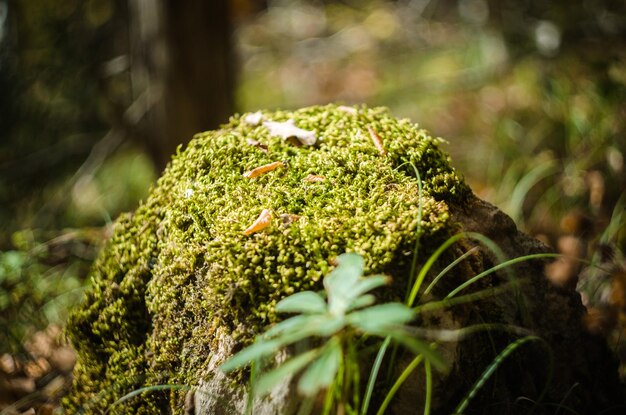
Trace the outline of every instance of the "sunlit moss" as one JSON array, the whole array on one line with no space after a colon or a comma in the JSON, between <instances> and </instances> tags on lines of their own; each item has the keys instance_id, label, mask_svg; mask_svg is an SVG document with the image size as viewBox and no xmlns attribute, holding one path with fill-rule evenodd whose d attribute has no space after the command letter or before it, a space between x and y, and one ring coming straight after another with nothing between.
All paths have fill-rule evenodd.
<instances>
[{"instance_id":1,"label":"sunlit moss","mask_svg":"<svg viewBox=\"0 0 626 415\"><path fill-rule=\"evenodd\" d=\"M93 269L93 285L82 307L75 311L67 330L80 355L74 389L64 404L72 410L89 402L95 412L106 408L125 393L147 384L196 384L215 346L215 328L224 326L239 341L248 342L265 326L277 320L274 308L277 301L295 291L320 288L321 279L331 268L333 258L349 250L363 255L367 274L382 272L392 275L399 286L404 287L416 237L437 242L451 230L447 201L462 201L469 191L438 147L439 143L407 120L395 120L384 108L357 107L355 112L331 105L291 111L264 112L264 120L283 121L293 118L298 127L315 131L319 141L312 147L294 147L290 142L270 136L266 127L246 124L243 116L235 116L220 130L198 134L185 150L177 154L144 205L118 220L114 235ZM147 398L130 402L136 412L167 405L180 412L180 398L167 399L167 394L152 393ZM265 208L273 212L270 227L246 237L243 232ZM287 165L252 179L243 176L246 171L278 160ZM411 163L417 168L423 181L422 222L417 224L420 206L418 186ZM387 154L381 156L368 133L368 126L382 137ZM299 219L283 224L280 214L298 215ZM302 179L311 174L326 178L320 182L307 182ZM267 150L249 143L251 139L267 145ZM129 411L127 405L112 410Z\"/></svg>"}]
</instances>

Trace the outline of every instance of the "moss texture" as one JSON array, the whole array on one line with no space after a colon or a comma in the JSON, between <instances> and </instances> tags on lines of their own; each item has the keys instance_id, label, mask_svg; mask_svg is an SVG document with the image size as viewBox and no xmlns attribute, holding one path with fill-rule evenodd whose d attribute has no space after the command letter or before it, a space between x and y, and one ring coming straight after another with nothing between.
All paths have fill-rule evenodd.
<instances>
[{"instance_id":1,"label":"moss texture","mask_svg":"<svg viewBox=\"0 0 626 415\"><path fill-rule=\"evenodd\" d=\"M242 344L249 341L267 325L277 320L273 307L282 297L301 290L321 288L321 279L332 267L332 259L346 250L363 254L367 273L390 273L398 286L404 287L415 241L439 241L452 230L448 210L448 202L462 202L471 192L450 166L448 157L439 148L440 142L410 122L393 118L385 108L343 107L328 104L291 111L263 112L263 120L280 122L292 119L299 128L315 131L318 141L314 146L295 147L290 141L272 136L266 126L247 124L244 116L235 116L220 130L198 134L183 151L178 152L148 198L135 212L118 218L112 237L92 270L93 283L82 306L73 313L67 331L79 354L74 386L64 403L70 414L82 408L89 413L155 413L159 411L182 413L181 392L153 392L111 408L111 404L127 393L143 386L162 384L195 385L211 355L216 327L226 327ZM265 208L272 212L271 224L265 229L246 237L243 232ZM252 179L244 177L245 171L279 160L287 165ZM422 221L417 224L419 207L418 184L411 162L419 171L423 184ZM372 141L367 128L373 129L382 139L387 154L381 154ZM299 215L299 219L284 225L280 214ZM304 180L309 175L324 176L323 182L309 182ZM254 139L268 148L250 144Z\"/></svg>"}]
</instances>

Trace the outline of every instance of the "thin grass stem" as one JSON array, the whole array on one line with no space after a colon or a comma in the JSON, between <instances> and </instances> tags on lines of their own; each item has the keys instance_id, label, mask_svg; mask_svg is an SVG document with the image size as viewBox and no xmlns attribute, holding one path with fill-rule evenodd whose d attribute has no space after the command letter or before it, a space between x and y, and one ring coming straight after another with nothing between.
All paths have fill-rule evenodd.
<instances>
[{"instance_id":1,"label":"thin grass stem","mask_svg":"<svg viewBox=\"0 0 626 415\"><path fill-rule=\"evenodd\" d=\"M401 164L397 169L407 164L412 167L416 176L418 183L418 213L416 230L415 234L416 236L409 276L407 283L407 297L416 274L419 249L420 245L421 225L423 210L423 194L421 177L418 170L413 162L408 161Z\"/></svg>"},{"instance_id":2,"label":"thin grass stem","mask_svg":"<svg viewBox=\"0 0 626 415\"><path fill-rule=\"evenodd\" d=\"M384 414L392 399L401 386L408 377L417 367L423 359L423 355L417 355L413 360L405 369L402 373L398 378L390 390L387 394L376 415L382 415Z\"/></svg>"},{"instance_id":3,"label":"thin grass stem","mask_svg":"<svg viewBox=\"0 0 626 415\"><path fill-rule=\"evenodd\" d=\"M425 359L424 366L425 372L426 392L424 408L424 415L430 415L431 404L432 400L432 392L433 386L431 365L429 361Z\"/></svg>"},{"instance_id":4,"label":"thin grass stem","mask_svg":"<svg viewBox=\"0 0 626 415\"><path fill-rule=\"evenodd\" d=\"M117 405L125 402L145 392L149 392L167 390L189 390L192 388L187 385L165 384L159 385L147 386L139 388L125 395L111 404L104 413L107 414L113 407Z\"/></svg>"},{"instance_id":5,"label":"thin grass stem","mask_svg":"<svg viewBox=\"0 0 626 415\"><path fill-rule=\"evenodd\" d=\"M466 258L478 250L478 247L473 247L462 255L457 258L446 267L435 277L424 291L423 295L428 295L441 278L446 274L453 268L461 262Z\"/></svg>"},{"instance_id":6,"label":"thin grass stem","mask_svg":"<svg viewBox=\"0 0 626 415\"><path fill-rule=\"evenodd\" d=\"M498 287L489 288L476 292L452 298L429 302L415 307L412 309L417 313L422 313L430 311L433 311L458 305L468 303L495 296L512 289L522 284L522 281L511 281Z\"/></svg>"},{"instance_id":7,"label":"thin grass stem","mask_svg":"<svg viewBox=\"0 0 626 415\"><path fill-rule=\"evenodd\" d=\"M433 265L445 250L460 239L465 238L475 239L482 243L493 252L500 262L505 262L505 257L502 251L492 240L481 234L474 232L463 232L454 235L449 238L430 256L420 271L406 303L409 307L413 306L420 288L427 274ZM511 275L511 279L513 279L513 275Z\"/></svg>"},{"instance_id":8,"label":"thin grass stem","mask_svg":"<svg viewBox=\"0 0 626 415\"><path fill-rule=\"evenodd\" d=\"M526 336L511 343L499 354L496 357L483 373L481 376L461 402L459 404L454 412L457 415L463 414L470 402L476 395L486 382L495 372L505 359L522 345L529 342L537 341L545 344L545 340L536 336ZM540 402L546 392L552 376L552 370L553 362L551 352L547 379L545 387L537 401Z\"/></svg>"},{"instance_id":9,"label":"thin grass stem","mask_svg":"<svg viewBox=\"0 0 626 415\"><path fill-rule=\"evenodd\" d=\"M360 413L362 415L366 415L369 408L369 404L372 396L375 383L378 376L379 371L387 349L391 341L391 336L386 337L378 351L377 355L371 370L370 373L367 386Z\"/></svg>"},{"instance_id":10,"label":"thin grass stem","mask_svg":"<svg viewBox=\"0 0 626 415\"><path fill-rule=\"evenodd\" d=\"M510 260L506 261L486 270L463 283L450 292L446 297L446 299L454 297L457 293L463 290L469 286L475 283L486 276L491 274L501 269L509 267L514 264L535 259L552 258L557 258L563 256L560 254L554 254L547 253L543 254L533 254L515 258Z\"/></svg>"}]
</instances>

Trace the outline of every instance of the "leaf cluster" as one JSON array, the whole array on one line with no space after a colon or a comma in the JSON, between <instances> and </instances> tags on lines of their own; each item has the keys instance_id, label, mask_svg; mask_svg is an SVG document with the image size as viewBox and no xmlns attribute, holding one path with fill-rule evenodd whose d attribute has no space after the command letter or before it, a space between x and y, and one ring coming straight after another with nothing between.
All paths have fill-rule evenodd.
<instances>
[{"instance_id":1,"label":"leaf cluster","mask_svg":"<svg viewBox=\"0 0 626 415\"><path fill-rule=\"evenodd\" d=\"M298 314L273 326L253 344L235 355L220 367L226 372L242 368L254 362L259 364L282 348L312 337L326 338L321 345L286 361L277 367L261 375L254 383L255 394L262 395L267 393L286 377L302 372L298 384L298 392L305 396L312 397L331 385L336 378L344 357L343 348L358 335L389 337L413 352L422 355L438 369L444 369L446 365L442 358L427 344L409 334L405 326L415 318L414 310L403 304L395 302L375 305L375 297L369 292L390 282L389 278L383 275L363 277L363 258L356 253L346 253L337 258L338 266L324 278L325 294L311 291L299 292L284 299L277 304L277 312Z\"/></svg>"}]
</instances>

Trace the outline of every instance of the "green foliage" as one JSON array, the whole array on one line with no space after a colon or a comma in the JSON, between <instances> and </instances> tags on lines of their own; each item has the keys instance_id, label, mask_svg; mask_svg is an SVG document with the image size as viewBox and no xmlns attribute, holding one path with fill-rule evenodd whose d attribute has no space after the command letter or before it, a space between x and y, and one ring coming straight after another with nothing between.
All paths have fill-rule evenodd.
<instances>
[{"instance_id":1,"label":"green foliage","mask_svg":"<svg viewBox=\"0 0 626 415\"><path fill-rule=\"evenodd\" d=\"M71 178L116 120L116 114L121 113L130 100L130 87L126 71L111 72L104 69L108 60L126 51L128 39L125 27L127 4L118 0L104 0L84 2L45 0L35 2L19 0L9 2L5 36L0 45L1 60L0 77L3 93L0 97L0 108L8 107L10 111L0 117L0 232L9 234L23 227L49 227L81 226L73 218L63 217L65 204L70 200L65 193L59 202L49 190L61 185ZM56 204L55 209L41 209L42 205Z\"/></svg>"},{"instance_id":2,"label":"green foliage","mask_svg":"<svg viewBox=\"0 0 626 415\"><path fill-rule=\"evenodd\" d=\"M31 232L25 231L14 235L14 241L19 249L0 252L0 353L22 353L22 344L25 337L36 330L45 328L51 324L62 325L66 320L69 308L77 303L83 294L85 274L94 250L94 241L90 241L89 229L75 232L69 231L44 243L37 241Z\"/></svg>"},{"instance_id":3,"label":"green foliage","mask_svg":"<svg viewBox=\"0 0 626 415\"><path fill-rule=\"evenodd\" d=\"M325 414L331 409L333 401L350 413L367 414L380 366L392 340L404 346L416 355L397 378L385 396L376 414L381 415L385 413L397 391L419 365L424 363L425 394L424 401L424 414L429 414L433 390L431 366L444 372L449 365L437 351L437 343L427 344L417 338L414 330L406 326L421 312L453 305L452 300L459 291L498 270L505 269L516 263L542 258L554 258L555 254L533 254L501 262L452 290L442 302L428 302L413 309L402 303L389 303L374 305L374 297L368 292L387 283L388 279L381 275L362 277L364 260L357 254L351 253L338 256L338 266L324 279L325 295L307 290L282 299L276 306L277 312L296 313L300 314L283 321L270 328L251 345L230 358L221 367L221 371L230 372L251 365L254 369L251 376L250 394L261 395L269 393L279 384L301 373L298 383L298 393L309 399L316 397L321 391L326 390ZM377 343L378 352L371 371L362 403L360 398L361 388L358 382L351 382L350 374L339 370L342 366L346 370L351 367L351 360L360 361L365 357L358 348L354 351L354 345L371 336L384 338L383 343ZM530 341L546 342L537 336L527 336L512 342L494 359L457 407L457 413L462 413L471 400L505 359L521 345ZM498 330L523 333L527 331L516 327L493 324L479 324L442 335L442 339L460 339L475 332ZM460 238L468 236L481 241L501 255L499 248L489 239L479 234L469 233L455 235L442 244L429 258L427 266L431 266L443 251ZM312 338L319 339L312 344L320 344L268 369L282 350L293 344L307 340L310 345ZM491 289L469 295L467 299L459 296L462 301L474 301L502 292ZM458 261L445 268L426 290L430 290ZM515 288L515 282L511 281L503 290ZM548 390L551 367L543 393ZM418 277L412 289L422 284ZM409 296L407 303L412 305L414 296ZM394 365L395 350L389 364ZM265 371L258 375L257 370Z\"/></svg>"},{"instance_id":4,"label":"green foliage","mask_svg":"<svg viewBox=\"0 0 626 415\"><path fill-rule=\"evenodd\" d=\"M408 333L404 326L415 318L414 311L402 303L387 303L373 306L374 298L368 292L387 283L389 279L382 275L363 277L363 258L357 254L351 253L337 257L338 266L324 278L324 284L327 302L321 294L310 291L299 292L282 300L275 306L278 312L302 313L278 324L269 330L252 345L238 353L222 365L221 369L227 372L247 366L253 362L257 362L257 367L263 367L261 363L284 347L311 337L328 338L321 341L322 345L290 359L255 379L252 390L258 394L266 394L287 377L303 371L298 383L298 392L311 399L324 389L328 389L327 394L334 396L331 387L334 381L337 385L343 384L342 380L337 378L340 365L350 366L341 360L348 354L343 350L363 336L378 336L393 339L441 370L445 370L447 365L440 355L428 345ZM346 388L340 392L338 400L343 404L348 404L353 392ZM348 405L358 412L358 401ZM345 384L358 389L359 385L351 385L348 377Z\"/></svg>"}]
</instances>

